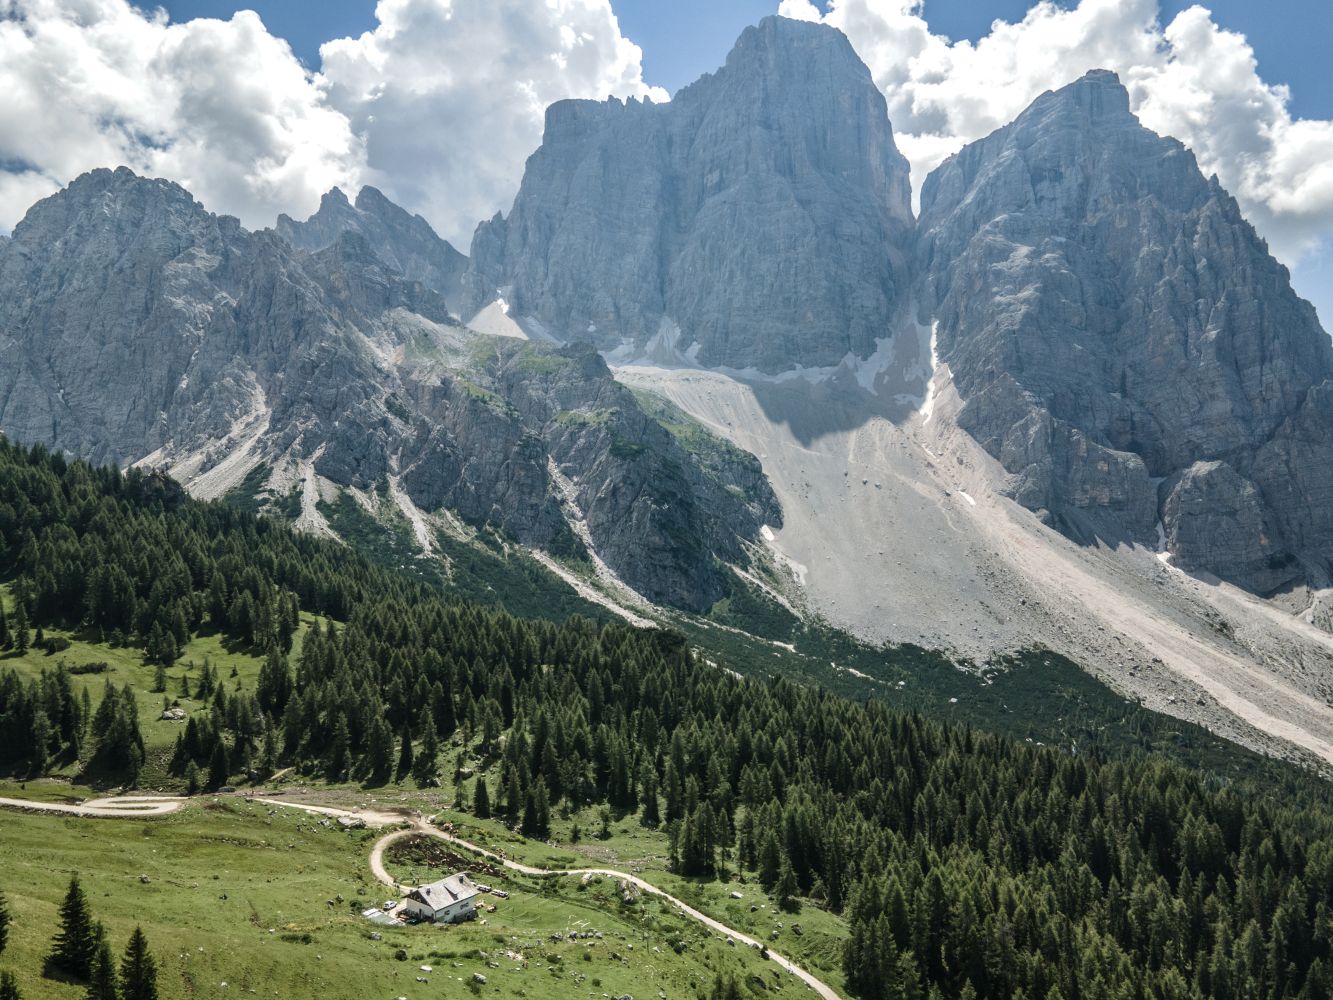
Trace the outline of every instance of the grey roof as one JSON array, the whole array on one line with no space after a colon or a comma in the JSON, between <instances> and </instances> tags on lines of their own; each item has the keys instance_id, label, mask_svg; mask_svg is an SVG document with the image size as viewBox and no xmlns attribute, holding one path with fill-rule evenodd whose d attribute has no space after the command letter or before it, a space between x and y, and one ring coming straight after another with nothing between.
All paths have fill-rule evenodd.
<instances>
[{"instance_id":1,"label":"grey roof","mask_svg":"<svg viewBox=\"0 0 1333 1000\"><path fill-rule=\"evenodd\" d=\"M437 909L442 909L457 902L475 897L481 893L465 873L459 873L429 884L420 886L408 895Z\"/></svg>"}]
</instances>

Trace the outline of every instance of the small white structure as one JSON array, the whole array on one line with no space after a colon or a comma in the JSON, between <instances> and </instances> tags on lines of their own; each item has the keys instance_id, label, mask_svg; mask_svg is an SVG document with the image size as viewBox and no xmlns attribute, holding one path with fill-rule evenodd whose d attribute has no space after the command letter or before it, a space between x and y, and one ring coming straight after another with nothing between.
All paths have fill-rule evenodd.
<instances>
[{"instance_id":1,"label":"small white structure","mask_svg":"<svg viewBox=\"0 0 1333 1000\"><path fill-rule=\"evenodd\" d=\"M478 887L462 872L436 882L418 887L407 894L403 901L403 910L422 919L438 923L456 923L476 918L475 898L481 893Z\"/></svg>"}]
</instances>

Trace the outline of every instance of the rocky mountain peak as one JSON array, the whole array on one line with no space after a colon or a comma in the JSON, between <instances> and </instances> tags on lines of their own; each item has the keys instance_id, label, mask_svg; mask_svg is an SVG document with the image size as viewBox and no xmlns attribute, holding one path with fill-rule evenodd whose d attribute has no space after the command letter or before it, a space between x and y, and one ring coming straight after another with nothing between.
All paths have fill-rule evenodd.
<instances>
[{"instance_id":1,"label":"rocky mountain peak","mask_svg":"<svg viewBox=\"0 0 1333 1000\"><path fill-rule=\"evenodd\" d=\"M464 290L463 313L469 316L503 294L511 316L560 341L585 339L608 351L779 373L795 366L834 366L848 356L867 357L890 332L905 286L911 220L908 164L895 146L884 99L843 34L824 26L771 17L744 33L723 67L682 90L671 103L563 101L549 109L543 145L531 158L511 213L478 227Z\"/></svg>"},{"instance_id":2,"label":"rocky mountain peak","mask_svg":"<svg viewBox=\"0 0 1333 1000\"><path fill-rule=\"evenodd\" d=\"M1100 70L1038 99L1011 124L960 151L934 171L923 188L917 255L920 305L937 324L939 356L948 362L965 405L959 420L1011 472L1013 495L1073 535L1163 542L1177 562L1264 593L1303 579L1324 580L1333 551L1333 525L1325 499L1333 494L1329 438L1333 423L1326 387L1333 372L1333 350L1311 307L1292 291L1287 270L1273 259L1232 198L1205 176L1183 144L1145 129L1129 111L1127 94L1114 75Z\"/></svg>"},{"instance_id":3,"label":"rocky mountain peak","mask_svg":"<svg viewBox=\"0 0 1333 1000\"><path fill-rule=\"evenodd\" d=\"M343 233L358 232L379 261L411 280L418 282L452 302L457 300L460 279L467 266L467 258L438 236L422 216L411 214L391 201L376 188L364 186L352 203L340 188L334 187L322 197L319 210L304 222L298 222L286 215L279 216L275 231L298 250L317 252L335 245Z\"/></svg>"}]
</instances>

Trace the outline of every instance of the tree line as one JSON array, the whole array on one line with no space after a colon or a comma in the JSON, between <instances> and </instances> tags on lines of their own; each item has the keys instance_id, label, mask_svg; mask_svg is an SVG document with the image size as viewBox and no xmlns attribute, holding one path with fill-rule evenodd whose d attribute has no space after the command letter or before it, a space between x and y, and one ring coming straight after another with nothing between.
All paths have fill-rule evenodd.
<instances>
[{"instance_id":1,"label":"tree line","mask_svg":"<svg viewBox=\"0 0 1333 1000\"><path fill-rule=\"evenodd\" d=\"M11 576L28 625L79 627L146 646L158 635L212 628L263 651L264 664L254 692L215 686L207 709L190 717L173 756L173 769L200 784L288 765L333 780L438 782L443 747L454 741L477 751L481 774L460 782L462 804L540 839L549 836L553 813L594 805L667 831L674 869L703 879L740 872L757 879L789 910L813 904L843 915L850 930L843 961L850 991L861 997L1186 998L1315 998L1333 991L1333 811L1317 791L1300 808L1264 794L1243 794L1208 775L1156 758L1103 759L1096 751L1077 755L930 720L875 700L859 703L785 680L747 681L702 660L678 634L584 621L536 622L448 599L331 543L300 537L270 521L178 497L169 480L105 470L6 445L0 449L0 569ZM65 717L58 674L24 696L52 720ZM295 609L324 616L291 656ZM13 681L0 684L0 720L13 694ZM125 691L103 696L124 705Z\"/></svg>"}]
</instances>

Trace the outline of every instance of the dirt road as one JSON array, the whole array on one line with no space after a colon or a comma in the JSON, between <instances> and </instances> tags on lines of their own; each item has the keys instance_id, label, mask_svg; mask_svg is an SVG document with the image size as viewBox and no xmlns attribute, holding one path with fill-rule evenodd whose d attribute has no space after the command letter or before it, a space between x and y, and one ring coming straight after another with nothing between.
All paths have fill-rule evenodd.
<instances>
[{"instance_id":1,"label":"dirt road","mask_svg":"<svg viewBox=\"0 0 1333 1000\"><path fill-rule=\"evenodd\" d=\"M46 812L94 818L139 818L168 815L177 811L187 799L177 797L150 796L128 796L95 799L76 804L45 802L24 799L0 798L0 807L14 808L32 812Z\"/></svg>"},{"instance_id":2,"label":"dirt road","mask_svg":"<svg viewBox=\"0 0 1333 1000\"><path fill-rule=\"evenodd\" d=\"M491 851L430 826L420 819L415 819L410 828L386 834L375 843L370 856L371 871L381 883L396 888L401 888L384 867L383 859L386 848L394 842L412 836L427 836L444 841L486 858L518 873L534 876L551 875L596 875L623 880L634 885L643 892L665 900L685 915L709 928L734 940L739 944L758 949L765 948L759 941L710 917L644 880L628 873L604 868L542 869L503 858ZM769 960L799 979L824 1000L841 1000L833 989L791 960L770 950L767 954Z\"/></svg>"},{"instance_id":3,"label":"dirt road","mask_svg":"<svg viewBox=\"0 0 1333 1000\"><path fill-rule=\"evenodd\" d=\"M441 840L488 859L518 873L532 876L555 875L596 875L623 880L634 885L643 892L665 900L685 915L743 945L758 949L765 947L761 942L704 914L677 898L632 874L607 868L542 869L503 858L489 850L430 826L422 817L384 811L343 809L275 798L246 796L244 800L281 808L288 808L318 815L356 819L371 827L379 828L409 823L408 827L385 834L376 841L370 854L369 865L377 880L388 886L401 888L384 867L384 852L390 844L409 836L422 835ZM0 807L92 818L138 818L167 816L176 812L190 799L164 796L126 796L90 800L76 805L0 797ZM791 960L770 950L766 952L771 961L803 982L824 1000L841 1000L833 989Z\"/></svg>"}]
</instances>

